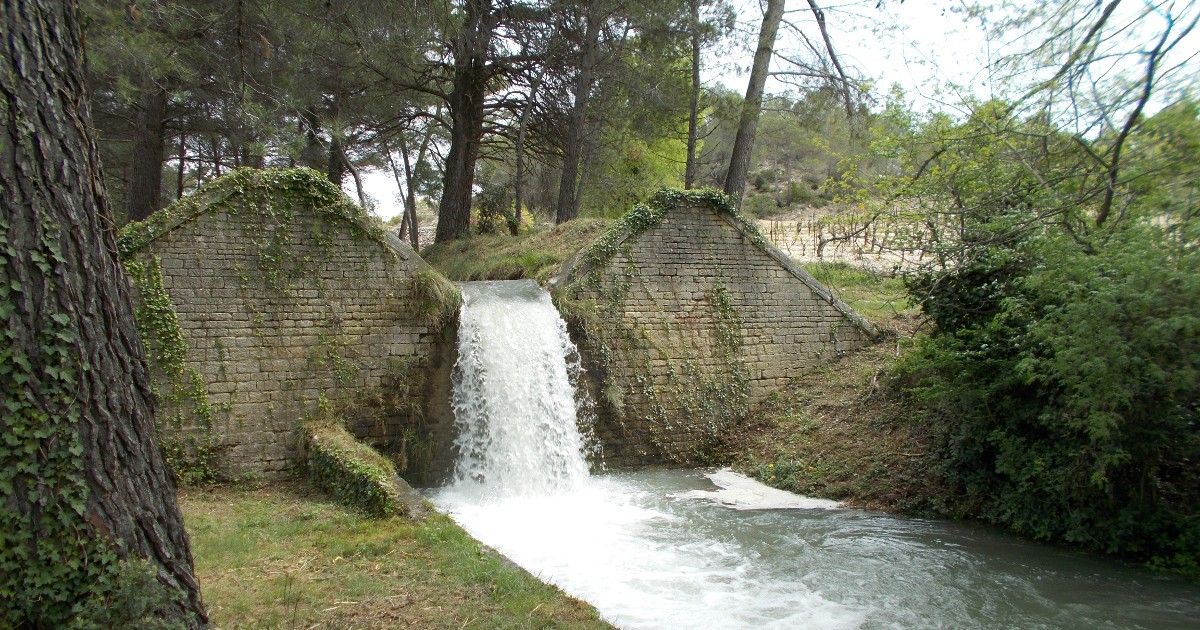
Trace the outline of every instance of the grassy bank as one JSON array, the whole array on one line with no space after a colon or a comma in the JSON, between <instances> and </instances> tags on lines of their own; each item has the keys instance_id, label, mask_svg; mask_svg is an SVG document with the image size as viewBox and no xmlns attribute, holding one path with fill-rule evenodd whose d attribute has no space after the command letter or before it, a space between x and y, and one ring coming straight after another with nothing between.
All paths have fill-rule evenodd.
<instances>
[{"instance_id":1,"label":"grassy bank","mask_svg":"<svg viewBox=\"0 0 1200 630\"><path fill-rule=\"evenodd\" d=\"M811 496L833 498L864 507L894 510L922 509L933 499L923 459L928 454L928 436L888 381L891 364L912 344L918 319L915 310L906 302L903 282L842 263L806 264L805 269L878 327L891 333L890 339L811 370L753 410L750 422L739 428L726 445L727 456L735 468L773 486Z\"/></svg>"},{"instance_id":2,"label":"grassy bank","mask_svg":"<svg viewBox=\"0 0 1200 630\"><path fill-rule=\"evenodd\" d=\"M556 274L566 260L597 238L610 222L603 219L578 219L553 228L534 231L514 237L507 235L481 235L431 246L422 250L421 254L424 259L452 280L497 280L531 278L543 284Z\"/></svg>"},{"instance_id":3,"label":"grassy bank","mask_svg":"<svg viewBox=\"0 0 1200 630\"><path fill-rule=\"evenodd\" d=\"M435 516L421 524L402 518L373 519L339 506L302 484L293 482L257 487L228 487L184 490L180 499L205 603L216 628L608 628L593 608L542 583L478 543L446 517Z\"/></svg>"}]
</instances>

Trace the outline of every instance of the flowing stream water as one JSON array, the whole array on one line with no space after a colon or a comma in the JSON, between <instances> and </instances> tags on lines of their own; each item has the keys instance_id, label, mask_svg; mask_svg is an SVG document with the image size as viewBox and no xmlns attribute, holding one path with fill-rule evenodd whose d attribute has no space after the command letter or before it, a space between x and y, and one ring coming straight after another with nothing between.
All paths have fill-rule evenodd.
<instances>
[{"instance_id":1,"label":"flowing stream water","mask_svg":"<svg viewBox=\"0 0 1200 630\"><path fill-rule=\"evenodd\" d=\"M572 384L579 367L577 354L547 294L531 281L465 283L453 400L459 430L457 467L450 485L431 491L430 499L476 537L537 576L594 605L608 621L621 628L1200 628L1200 587L1106 560L1027 542L982 527L839 508L837 504L776 491L728 471L661 470L589 475L586 457L591 440L578 430L580 409L587 410Z\"/></svg>"}]
</instances>

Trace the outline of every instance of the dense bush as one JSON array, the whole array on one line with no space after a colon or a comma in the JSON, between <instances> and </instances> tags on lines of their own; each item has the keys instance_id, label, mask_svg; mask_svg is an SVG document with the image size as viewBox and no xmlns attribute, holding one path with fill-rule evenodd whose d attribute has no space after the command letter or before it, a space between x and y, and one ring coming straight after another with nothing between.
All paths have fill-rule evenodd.
<instances>
[{"instance_id":1,"label":"dense bush","mask_svg":"<svg viewBox=\"0 0 1200 630\"><path fill-rule=\"evenodd\" d=\"M1178 239L1151 220L1116 230L1101 247L1087 248L1066 237L1038 236L1001 247L984 247L959 266L918 276L911 285L937 329L903 368L922 378L916 392L929 404L938 441L936 469L958 492L955 508L1037 538L1067 541L1091 548L1136 557L1195 573L1200 554L1200 479L1196 465L1200 454L1200 250L1172 245Z\"/></svg>"}]
</instances>

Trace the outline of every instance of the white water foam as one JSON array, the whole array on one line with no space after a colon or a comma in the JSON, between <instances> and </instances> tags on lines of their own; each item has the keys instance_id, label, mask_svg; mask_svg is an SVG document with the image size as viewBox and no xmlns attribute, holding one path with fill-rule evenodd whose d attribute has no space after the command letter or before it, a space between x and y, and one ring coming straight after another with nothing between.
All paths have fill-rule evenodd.
<instances>
[{"instance_id":1,"label":"white water foam","mask_svg":"<svg viewBox=\"0 0 1200 630\"><path fill-rule=\"evenodd\" d=\"M807 497L771 487L726 468L704 475L719 488L715 490L693 490L673 495L678 498L703 500L734 509L739 510L794 509L836 509L842 506L837 501Z\"/></svg>"},{"instance_id":2,"label":"white water foam","mask_svg":"<svg viewBox=\"0 0 1200 630\"><path fill-rule=\"evenodd\" d=\"M540 578L594 605L606 620L624 629L875 628L1193 628L1200 615L1200 594L1193 585L1132 577L1119 565L1022 542L970 527L835 508L836 504L774 491L725 470L710 474L708 480L691 471L645 471L588 477L571 374L579 360L546 293L529 283L467 283L453 404L460 427L458 467L452 485L432 492L431 499L473 535Z\"/></svg>"},{"instance_id":3,"label":"white water foam","mask_svg":"<svg viewBox=\"0 0 1200 630\"><path fill-rule=\"evenodd\" d=\"M862 620L862 611L829 601L805 585L764 583L755 564L736 541L715 538L686 524L688 516L672 510L671 497L615 477L589 478L584 438L578 430L576 393L571 384L571 371L578 368L578 355L547 293L531 282L463 283L464 299L452 398L459 434L456 444L459 451L453 483L433 494L433 501L476 537L535 574L596 606L608 620L623 628L703 627L708 628L791 628L801 624L825 628L856 628ZM743 503L754 494L749 485L728 475L716 478L727 486L740 488Z\"/></svg>"}]
</instances>

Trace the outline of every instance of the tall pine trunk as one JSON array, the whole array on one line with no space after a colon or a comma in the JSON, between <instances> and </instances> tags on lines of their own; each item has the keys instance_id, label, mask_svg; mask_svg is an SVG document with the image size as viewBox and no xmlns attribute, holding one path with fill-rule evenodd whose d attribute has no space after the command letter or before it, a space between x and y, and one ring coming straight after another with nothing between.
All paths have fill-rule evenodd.
<instances>
[{"instance_id":1,"label":"tall pine trunk","mask_svg":"<svg viewBox=\"0 0 1200 630\"><path fill-rule=\"evenodd\" d=\"M486 88L488 77L487 58L491 44L494 17L492 13L492 0L466 0L465 22L455 41L455 66L452 90L448 102L451 119L451 144L446 158L442 192L435 242L440 243L469 236L474 173L484 129Z\"/></svg>"},{"instance_id":2,"label":"tall pine trunk","mask_svg":"<svg viewBox=\"0 0 1200 630\"><path fill-rule=\"evenodd\" d=\"M77 610L115 613L113 579L123 571L119 557L146 558L162 584L180 597L160 612L193 628L206 622L174 484L157 445L149 370L135 324L128 284L119 263L95 145L89 136L77 5L49 0L0 0L0 134L0 316L4 338L0 349L0 507L0 627L54 628L80 621Z\"/></svg>"},{"instance_id":3,"label":"tall pine trunk","mask_svg":"<svg viewBox=\"0 0 1200 630\"><path fill-rule=\"evenodd\" d=\"M599 38L604 18L596 14L596 2L590 2L583 41L583 53L574 91L574 100L568 118L568 135L565 143L556 214L556 225L577 218L580 205L578 197L581 193L579 182L580 176L579 171L583 155L586 132L586 113L594 78L599 46Z\"/></svg>"},{"instance_id":4,"label":"tall pine trunk","mask_svg":"<svg viewBox=\"0 0 1200 630\"><path fill-rule=\"evenodd\" d=\"M126 214L129 221L141 221L161 208L162 169L165 156L165 131L167 115L167 92L160 87L148 85L140 98L130 165L130 178L126 202Z\"/></svg>"},{"instance_id":5,"label":"tall pine trunk","mask_svg":"<svg viewBox=\"0 0 1200 630\"><path fill-rule=\"evenodd\" d=\"M692 189L695 182L697 166L696 161L696 151L698 140L699 101L701 90L700 65L701 37L699 9L700 0L688 0L689 5L691 60L691 88L689 108L689 115L685 170L685 189Z\"/></svg>"},{"instance_id":6,"label":"tall pine trunk","mask_svg":"<svg viewBox=\"0 0 1200 630\"><path fill-rule=\"evenodd\" d=\"M529 118L535 104L542 80L546 70L546 65L542 65L530 84L530 88L525 105L522 110L515 147L515 170L513 183L514 201L514 219L510 227L510 233L514 236L518 235L523 214L524 192L524 157Z\"/></svg>"},{"instance_id":7,"label":"tall pine trunk","mask_svg":"<svg viewBox=\"0 0 1200 630\"><path fill-rule=\"evenodd\" d=\"M758 46L755 56L730 161L730 166L724 182L724 192L731 197L736 205L740 207L748 173L757 125L762 106L762 99L776 36L784 10L784 0L769 0L760 32Z\"/></svg>"}]
</instances>

